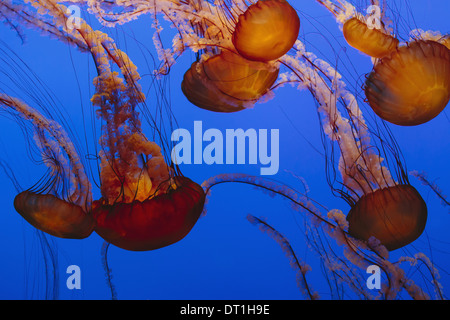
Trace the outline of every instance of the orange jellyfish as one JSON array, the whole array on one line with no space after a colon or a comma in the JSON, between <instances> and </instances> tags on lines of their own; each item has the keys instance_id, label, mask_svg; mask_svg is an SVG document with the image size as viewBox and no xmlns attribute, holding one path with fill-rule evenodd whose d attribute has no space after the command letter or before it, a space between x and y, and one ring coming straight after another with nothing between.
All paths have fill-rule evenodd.
<instances>
[{"instance_id":1,"label":"orange jellyfish","mask_svg":"<svg viewBox=\"0 0 450 320\"><path fill-rule=\"evenodd\" d=\"M375 238L390 251L401 248L411 243L421 235L425 229L427 218L427 206L418 191L410 184L399 154L396 142L388 133L384 133L378 128L376 148L371 145L370 129L362 117L361 111L357 109L356 100L350 99L351 104L345 106L349 111L349 121L341 117L338 111L331 108L322 112L331 112L334 118L328 118L335 131L328 133L332 141L336 141L340 150L340 158L338 168L342 177L341 187L337 188L330 184L331 188L347 202L351 208L346 218L348 222L348 234L359 240L370 242L371 238ZM386 164L393 163L394 167L389 168ZM397 176L392 176L390 172L396 172ZM334 172L335 169L330 169L326 172ZM330 176L329 181L333 181Z\"/></svg>"},{"instance_id":2,"label":"orange jellyfish","mask_svg":"<svg viewBox=\"0 0 450 320\"><path fill-rule=\"evenodd\" d=\"M376 58L381 58L387 56L397 48L399 44L399 40L392 36L383 32L384 31L374 28L369 28L366 23L355 17L353 17L345 22L343 26L343 33L346 40L349 45L370 56Z\"/></svg>"},{"instance_id":3,"label":"orange jellyfish","mask_svg":"<svg viewBox=\"0 0 450 320\"><path fill-rule=\"evenodd\" d=\"M385 120L398 125L409 126L418 125L429 121L438 115L448 104L450 97L450 50L438 42L417 40L399 48L389 56L382 59L375 66L366 81L365 91L368 102L376 114Z\"/></svg>"},{"instance_id":4,"label":"orange jellyfish","mask_svg":"<svg viewBox=\"0 0 450 320\"><path fill-rule=\"evenodd\" d=\"M102 118L102 136L99 141L102 148L100 155L100 190L103 197L92 204L92 214L96 222L95 232L112 244L123 249L137 251L154 250L174 243L185 237L196 223L202 211L205 197L204 191L199 185L177 172L166 164L161 148L154 142L147 139L142 132L136 109L145 99L138 84L139 76L135 67L125 54L116 48L112 40L102 35L92 39L92 32L88 29L80 31L90 47L98 67L99 75L95 81L97 91L92 100ZM110 68L109 59L118 65L124 77L120 79Z\"/></svg>"},{"instance_id":5,"label":"orange jellyfish","mask_svg":"<svg viewBox=\"0 0 450 320\"><path fill-rule=\"evenodd\" d=\"M95 222L91 215L86 213L80 206L61 199L51 194L39 194L29 190L19 193L14 200L14 206L17 212L27 221L36 228L49 234L61 238L80 239L88 237L94 229Z\"/></svg>"},{"instance_id":6,"label":"orange jellyfish","mask_svg":"<svg viewBox=\"0 0 450 320\"><path fill-rule=\"evenodd\" d=\"M213 56L202 62L194 62L191 67L185 74L181 87L184 94L190 102L201 108L218 112L234 112L242 110L246 107L252 105L268 92L278 76L279 68L268 63L251 61L245 59L238 55L228 51L224 51L219 54Z\"/></svg>"},{"instance_id":7,"label":"orange jellyfish","mask_svg":"<svg viewBox=\"0 0 450 320\"><path fill-rule=\"evenodd\" d=\"M302 84L313 94L319 106L318 110L323 122L322 131L329 137L331 148L327 146L324 150L332 150L325 159L335 159L335 145L339 148L340 162L326 161L329 167L326 171L331 189L352 207L347 217L349 235L366 242L372 237L377 238L389 251L403 247L418 238L424 230L427 218L427 208L419 193L410 185L395 140L389 132L385 132L380 128L373 129L367 124L359 107L359 103L354 95L346 89L346 85L332 67L319 58L312 59L302 46L297 54L296 60L286 60L287 66L295 70L294 75L301 75ZM335 188L336 170L340 172L342 179ZM349 118L340 115L342 109ZM371 134L374 130L376 133L374 142ZM391 175L391 171L397 173L395 177ZM386 164L396 164L389 168ZM323 66L320 70L317 66Z\"/></svg>"},{"instance_id":8,"label":"orange jellyfish","mask_svg":"<svg viewBox=\"0 0 450 320\"><path fill-rule=\"evenodd\" d=\"M17 212L27 221L36 228L54 236L63 238L80 239L88 237L94 230L95 222L88 210L90 199L90 185L79 156L75 148L64 129L53 121L48 119L38 111L17 99L4 94L0 94L0 106L30 123L36 137L36 142L40 150L40 155L45 163L51 170L50 178L42 184L21 192L14 198L14 206ZM66 180L71 180L70 186L62 186L60 180L64 184Z\"/></svg>"},{"instance_id":9,"label":"orange jellyfish","mask_svg":"<svg viewBox=\"0 0 450 320\"><path fill-rule=\"evenodd\" d=\"M185 177L176 177L170 189L164 193L143 201L136 200L130 203L117 202L110 205L102 204L103 200L93 203L93 214L97 223L95 232L107 241L121 248L134 251L151 250L167 246L180 240L188 234L196 223L203 209L204 197L203 189L197 184Z\"/></svg>"},{"instance_id":10,"label":"orange jellyfish","mask_svg":"<svg viewBox=\"0 0 450 320\"><path fill-rule=\"evenodd\" d=\"M347 219L349 223L348 233L356 238L367 241L372 237L376 238L390 251L403 247L417 239L425 229L427 218L427 207L425 202L416 189L410 185L398 185L377 190L361 197L351 209L347 215Z\"/></svg>"},{"instance_id":11,"label":"orange jellyfish","mask_svg":"<svg viewBox=\"0 0 450 320\"><path fill-rule=\"evenodd\" d=\"M233 34L232 41L237 51L246 59L260 61L268 61L278 59L290 50L297 39L300 26L300 20L294 8L285 0L261 0L256 3L249 6L244 13L240 15Z\"/></svg>"}]
</instances>

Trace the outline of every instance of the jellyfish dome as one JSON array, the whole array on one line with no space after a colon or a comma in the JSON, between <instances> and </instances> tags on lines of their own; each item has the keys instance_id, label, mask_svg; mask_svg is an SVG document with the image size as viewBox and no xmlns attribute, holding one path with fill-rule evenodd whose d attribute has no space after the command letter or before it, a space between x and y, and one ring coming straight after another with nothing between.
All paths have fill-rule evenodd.
<instances>
[{"instance_id":1,"label":"jellyfish dome","mask_svg":"<svg viewBox=\"0 0 450 320\"><path fill-rule=\"evenodd\" d=\"M265 94L266 94L277 79L279 70L277 66L263 62L250 61L237 54L228 51L224 51L217 55L213 56L202 62L194 62L189 70L185 73L182 85L182 91L189 101L201 108L218 112L234 112L242 110L247 107L252 105Z\"/></svg>"},{"instance_id":2,"label":"jellyfish dome","mask_svg":"<svg viewBox=\"0 0 450 320\"><path fill-rule=\"evenodd\" d=\"M94 231L95 222L91 215L86 213L80 206L63 200L51 194L40 194L30 191L23 191L16 196L14 200L14 206L16 210L25 220L38 229L57 237L63 238L80 239L88 237Z\"/></svg>"},{"instance_id":3,"label":"jellyfish dome","mask_svg":"<svg viewBox=\"0 0 450 320\"><path fill-rule=\"evenodd\" d=\"M285 0L261 0L252 5L240 16L235 28L232 39L234 45L237 51L246 59L260 61L268 61L278 59L290 50L294 44L298 36L300 25L300 20L294 8Z\"/></svg>"},{"instance_id":4,"label":"jellyfish dome","mask_svg":"<svg viewBox=\"0 0 450 320\"><path fill-rule=\"evenodd\" d=\"M353 206L347 216L349 224L348 233L356 238L366 241L371 237L375 237L390 251L403 247L417 239L422 233L425 228L427 217L427 207L425 202L415 188L409 185L398 185L391 187L383 188L367 194L361 197L357 203Z\"/></svg>"},{"instance_id":5,"label":"jellyfish dome","mask_svg":"<svg viewBox=\"0 0 450 320\"><path fill-rule=\"evenodd\" d=\"M381 58L386 56L397 48L399 43L399 40L389 35L384 33L380 30L374 28L370 28L362 21L355 17L353 17L345 22L343 26L343 34L348 44L358 50L374 58Z\"/></svg>"},{"instance_id":6,"label":"jellyfish dome","mask_svg":"<svg viewBox=\"0 0 450 320\"><path fill-rule=\"evenodd\" d=\"M450 50L438 42L418 40L401 47L390 55L382 59L376 65L366 80L365 93L369 104L376 114L386 121L399 125L410 126L422 124L436 117L445 107L448 103L450 98Z\"/></svg>"},{"instance_id":7,"label":"jellyfish dome","mask_svg":"<svg viewBox=\"0 0 450 320\"><path fill-rule=\"evenodd\" d=\"M97 223L95 231L105 240L123 249L134 251L143 251L152 250L167 246L180 240L188 234L197 221L202 211L205 197L203 190L199 185L184 177L177 177L175 182L171 189L164 193L144 201L136 200L130 203L102 204L101 200L93 203L93 214Z\"/></svg>"}]
</instances>

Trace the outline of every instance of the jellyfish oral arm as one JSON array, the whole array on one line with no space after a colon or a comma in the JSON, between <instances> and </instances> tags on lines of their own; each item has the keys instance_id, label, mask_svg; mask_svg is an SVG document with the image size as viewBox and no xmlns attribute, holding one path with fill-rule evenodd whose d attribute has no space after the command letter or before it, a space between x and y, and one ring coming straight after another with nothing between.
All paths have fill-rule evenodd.
<instances>
[{"instance_id":1,"label":"jellyfish oral arm","mask_svg":"<svg viewBox=\"0 0 450 320\"><path fill-rule=\"evenodd\" d=\"M314 54L307 52L301 42L297 41L296 46L298 50L296 57L286 55L281 59L283 63L293 70L297 76L301 77L300 88L309 88L314 94L315 99L319 102L319 110L323 117L323 129L331 141L336 141L341 149L339 167L345 186L360 195L373 190L379 186L390 186L395 185L387 168L381 165L383 159L374 151L370 144L370 136L364 119L355 97L345 89L345 85L340 79L339 73L327 63L317 58ZM338 104L341 100L351 116L351 121L343 117L338 108Z\"/></svg>"}]
</instances>

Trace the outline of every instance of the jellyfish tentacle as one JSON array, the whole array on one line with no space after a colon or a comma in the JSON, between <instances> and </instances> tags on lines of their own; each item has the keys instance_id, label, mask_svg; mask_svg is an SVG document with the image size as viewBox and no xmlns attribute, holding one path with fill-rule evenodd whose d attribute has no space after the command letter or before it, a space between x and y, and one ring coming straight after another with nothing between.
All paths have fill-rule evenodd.
<instances>
[{"instance_id":1,"label":"jellyfish tentacle","mask_svg":"<svg viewBox=\"0 0 450 320\"><path fill-rule=\"evenodd\" d=\"M311 226L305 233L309 246L318 253L324 266L329 273L342 280L356 292L368 299L381 298L394 300L403 288L414 299L429 299L430 297L408 277L400 266L401 262L410 261L408 257L400 257L398 261L394 262L389 261L389 252L383 244L374 237L365 242L351 236L347 232L349 225L344 214L338 210L330 210L325 217L313 204L313 200L304 196L287 186L268 179L242 174L222 174L210 178L202 183L208 200L212 188L223 183L243 183L258 187L272 194L279 195L294 203L294 209L303 209L305 219L309 221ZM366 278L356 273L352 266L356 266L365 271L369 265L378 265L387 278L387 285L380 290L379 294L376 298L366 291ZM343 250L343 257L336 253L330 248L328 243L321 238L323 232L336 242ZM427 264L437 285L439 287L437 270L433 269L431 263ZM280 235L274 228L276 235Z\"/></svg>"},{"instance_id":2,"label":"jellyfish tentacle","mask_svg":"<svg viewBox=\"0 0 450 320\"><path fill-rule=\"evenodd\" d=\"M249 214L247 217L247 219L251 224L259 226L260 230L266 233L278 243L289 259L291 266L297 273L297 284L304 296L308 297L311 300L316 300L320 298L319 294L312 290L306 279L306 273L311 270L311 267L302 261L298 258L288 240L284 236L263 220Z\"/></svg>"},{"instance_id":3,"label":"jellyfish tentacle","mask_svg":"<svg viewBox=\"0 0 450 320\"><path fill-rule=\"evenodd\" d=\"M72 173L73 178L70 178L73 191L69 192L68 198L78 205L83 206L86 212L91 200L91 186L77 151L64 129L56 122L45 117L36 110L17 99L4 94L0 94L0 104L4 107L16 112L22 118L31 122L34 129L38 132L42 132L50 136L54 141L49 140L44 134L38 134L36 143L42 147L49 148L52 154L58 157L56 162L63 165L67 164L65 159L60 152L61 148L68 159L70 164L70 169L64 171ZM55 162L43 160L47 165L52 166ZM53 169L54 175L59 170Z\"/></svg>"},{"instance_id":4,"label":"jellyfish tentacle","mask_svg":"<svg viewBox=\"0 0 450 320\"><path fill-rule=\"evenodd\" d=\"M338 143L340 150L339 170L342 176L343 183L347 188L355 191L360 195L373 190L374 186L382 187L396 185L387 169L382 164L382 159L371 145L371 140L368 128L356 99L345 87L340 75L333 67L313 54L306 51L303 45L298 41L296 46L298 51L295 57L287 55L282 58L282 62L293 70L297 76L302 78L298 89L308 88L313 94L319 105L318 111L323 115L322 122L323 130L330 140ZM351 119L344 118L338 108L338 103L343 101ZM321 74L325 74L326 80Z\"/></svg>"}]
</instances>

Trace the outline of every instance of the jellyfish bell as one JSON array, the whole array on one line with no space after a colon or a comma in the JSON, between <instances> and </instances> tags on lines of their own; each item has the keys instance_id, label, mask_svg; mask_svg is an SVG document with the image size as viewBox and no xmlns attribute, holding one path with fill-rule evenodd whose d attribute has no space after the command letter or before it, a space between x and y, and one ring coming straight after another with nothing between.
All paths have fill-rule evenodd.
<instances>
[{"instance_id":1,"label":"jellyfish bell","mask_svg":"<svg viewBox=\"0 0 450 320\"><path fill-rule=\"evenodd\" d=\"M81 239L88 237L94 231L95 221L92 216L84 211L82 207L64 200L50 194L39 194L28 190L20 193L14 198L14 206L17 212L28 222L34 227L51 235L62 238Z\"/></svg>"},{"instance_id":2,"label":"jellyfish bell","mask_svg":"<svg viewBox=\"0 0 450 320\"><path fill-rule=\"evenodd\" d=\"M386 121L399 125L410 126L422 124L436 117L445 107L448 103L450 98L450 50L443 45L435 41L429 41L417 40L399 48L390 55L380 60L367 78L365 86L365 93L369 104L376 114Z\"/></svg>"},{"instance_id":3,"label":"jellyfish bell","mask_svg":"<svg viewBox=\"0 0 450 320\"><path fill-rule=\"evenodd\" d=\"M156 249L170 245L184 238L191 230L196 223L203 209L205 195L201 187L186 177L176 177L172 186L167 192L143 201L136 200L130 203L102 204L100 200L93 203L93 214L97 223L95 230L102 238L120 248L133 251L144 251Z\"/></svg>"},{"instance_id":4,"label":"jellyfish bell","mask_svg":"<svg viewBox=\"0 0 450 320\"><path fill-rule=\"evenodd\" d=\"M245 109L243 103L237 99L234 99L223 94L212 84L208 81L199 62L194 62L185 74L181 86L182 91L187 99L193 104L200 108L211 111L228 113L240 111Z\"/></svg>"},{"instance_id":5,"label":"jellyfish bell","mask_svg":"<svg viewBox=\"0 0 450 320\"><path fill-rule=\"evenodd\" d=\"M261 0L256 3L251 5L239 18L232 36L232 41L239 54L249 60L264 61L268 61L278 59L290 50L297 39L300 26L300 20L294 8L286 0Z\"/></svg>"},{"instance_id":6,"label":"jellyfish bell","mask_svg":"<svg viewBox=\"0 0 450 320\"><path fill-rule=\"evenodd\" d=\"M185 73L182 85L182 91L189 101L199 107L205 109L218 112L234 112L239 111L251 106L270 90L271 87L277 79L279 70L278 66L270 63L250 61L237 54L227 51L222 51L221 53L208 58L204 61L200 62L194 62L189 70Z\"/></svg>"},{"instance_id":7,"label":"jellyfish bell","mask_svg":"<svg viewBox=\"0 0 450 320\"><path fill-rule=\"evenodd\" d=\"M353 17L346 21L343 26L343 34L348 44L354 48L374 58L382 58L388 55L395 50L396 50L399 44L399 40L394 37L383 32L375 28L369 28L366 23L355 17Z\"/></svg>"},{"instance_id":8,"label":"jellyfish bell","mask_svg":"<svg viewBox=\"0 0 450 320\"><path fill-rule=\"evenodd\" d=\"M15 198L15 208L34 226L50 234L66 237L81 238L90 234L93 230L112 244L130 250L150 250L171 244L183 238L192 228L203 209L204 193L202 188L190 180L182 177L178 170L166 164L163 151L157 143L146 138L142 131L141 118L146 119L151 127L154 139L159 138L165 147L169 144L164 139L164 133L162 107L154 114L150 113L148 106L144 105L146 100L139 83L140 77L135 66L124 52L118 49L110 37L82 22L69 34L59 34L62 39L71 39L79 48L89 52L93 57L98 75L94 80L95 92L91 100L100 124L99 152L95 158L99 175L101 198L93 202L90 180L83 160L74 144L72 138L56 120L55 116L47 118L41 113L16 99L0 93L0 106L32 127L37 148L50 173L43 180L44 184L34 188L40 192L25 191ZM60 16L62 8L52 6L49 15ZM38 7L45 4L37 3Z\"/></svg>"},{"instance_id":9,"label":"jellyfish bell","mask_svg":"<svg viewBox=\"0 0 450 320\"><path fill-rule=\"evenodd\" d=\"M422 233L425 228L427 217L427 207L425 202L415 188L409 185L398 185L391 187L383 188L367 194L361 197L351 209L347 216L349 226L348 231L351 236L361 240L368 241L371 237L375 237L383 245L390 251L398 249L409 244L418 238Z\"/></svg>"}]
</instances>

